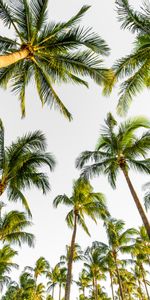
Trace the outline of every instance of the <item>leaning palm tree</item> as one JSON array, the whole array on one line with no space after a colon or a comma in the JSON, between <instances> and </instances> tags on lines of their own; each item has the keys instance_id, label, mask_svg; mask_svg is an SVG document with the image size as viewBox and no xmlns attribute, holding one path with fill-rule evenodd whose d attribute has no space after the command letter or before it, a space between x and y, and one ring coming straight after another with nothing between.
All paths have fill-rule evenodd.
<instances>
[{"instance_id":1,"label":"leaning palm tree","mask_svg":"<svg viewBox=\"0 0 150 300\"><path fill-rule=\"evenodd\" d=\"M88 180L81 178L73 182L73 192L71 197L68 197L66 194L62 195L58 195L54 200L54 207L56 207L60 204L64 204L72 208L67 215L66 219L68 226L72 228L73 230L70 247L70 253L68 261L68 267L66 284L65 293L65 300L70 300L70 293L72 274L72 268L74 253L75 244L77 229L77 225L81 225L85 232L89 234L88 228L85 222L85 214L96 222L96 217L100 217L104 220L109 214L105 202L104 195L101 193L97 193L93 192L93 189Z\"/></svg>"},{"instance_id":2,"label":"leaning palm tree","mask_svg":"<svg viewBox=\"0 0 150 300\"><path fill-rule=\"evenodd\" d=\"M109 55L109 49L104 40L98 35L94 33L90 27L86 29L78 25L80 20L90 6L83 6L78 13L66 22L62 22L56 23L52 22L48 22L48 0L15 0L15 6L13 0L6 1L0 0L0 19L3 21L5 26L12 27L17 37L13 39L6 37L0 36L0 85L5 88L11 79L12 85L12 89L19 97L21 105L22 116L25 116L25 89L32 76L34 77L37 89L42 105L47 104L56 108L66 117L70 120L71 115L57 94L53 87L53 83L58 82L71 82L88 86L87 82L81 77L86 76L90 76L97 84L107 84L112 76L112 71L108 70L102 66L102 58L98 55Z\"/></svg>"},{"instance_id":3,"label":"leaning palm tree","mask_svg":"<svg viewBox=\"0 0 150 300\"><path fill-rule=\"evenodd\" d=\"M83 168L82 174L86 177L92 177L96 175L103 174L107 176L110 183L113 188L117 187L116 186L116 182L117 176L120 170L122 172L128 185L130 191L136 205L145 227L150 238L150 225L146 215L131 181L129 174L130 169L134 169L142 173L150 174L150 158L145 158L148 156L150 145L150 130L145 130L141 136L137 135L137 130L141 128L148 129L150 128L150 121L143 117L137 117L131 118L123 122L122 122L116 130L117 122L109 112L105 121L105 125L101 131L101 134L96 147L95 151L84 151L79 157L76 162L77 168ZM88 166L84 166L89 160L94 161L94 164Z\"/></svg>"},{"instance_id":4,"label":"leaning palm tree","mask_svg":"<svg viewBox=\"0 0 150 300\"><path fill-rule=\"evenodd\" d=\"M53 157L50 153L46 153L46 140L44 134L40 131L36 131L32 133L29 133L17 139L17 141L12 143L9 147L5 147L4 141L5 141L4 129L1 119L0 121L0 195L2 195L6 189L7 191L9 200L15 201L19 199L27 210L28 214L32 215L31 214L28 204L27 200L23 194L23 190L26 188L29 188L33 185L43 192L44 194L49 191L50 187L47 175L39 170L43 165L49 167L51 171L53 170L55 165L55 161Z\"/></svg>"},{"instance_id":5,"label":"leaning palm tree","mask_svg":"<svg viewBox=\"0 0 150 300\"><path fill-rule=\"evenodd\" d=\"M134 96L138 93L145 87L149 87L150 85L150 30L150 8L149 1L144 1L141 11L137 11L130 5L128 0L116 0L117 9L118 13L118 20L122 23L121 27L124 29L128 29L134 34L136 34L134 42L134 47L131 53L115 62L113 68L115 75L115 80L125 78L125 80L120 84L119 100L117 108L119 114L121 115L126 114Z\"/></svg>"}]
</instances>

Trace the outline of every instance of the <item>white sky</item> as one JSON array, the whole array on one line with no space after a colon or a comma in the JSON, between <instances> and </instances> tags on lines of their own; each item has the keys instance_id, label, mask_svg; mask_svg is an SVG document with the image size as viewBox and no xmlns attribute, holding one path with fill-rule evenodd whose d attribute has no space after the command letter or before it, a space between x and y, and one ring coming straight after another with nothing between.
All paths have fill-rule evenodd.
<instances>
[{"instance_id":1,"label":"white sky","mask_svg":"<svg viewBox=\"0 0 150 300\"><path fill-rule=\"evenodd\" d=\"M2 118L5 128L5 137L8 145L18 137L27 132L39 129L43 131L47 139L48 146L47 150L55 155L57 162L55 172L50 174L50 180L52 191L45 197L38 191L33 189L27 193L33 217L33 221L34 225L32 229L36 237L36 245L33 250L23 245L16 260L21 265L20 272L26 264L33 266L35 260L42 256L49 260L52 267L58 262L60 255L64 254L66 244L70 243L71 233L64 221L68 210L61 205L57 210L52 208L52 201L56 195L65 193L71 195L73 179L78 178L79 174L74 165L76 157L81 153L81 151L94 149L97 139L99 135L100 127L103 123L107 113L110 111L116 116L115 109L117 101L117 87L109 98L103 98L100 88L90 80L90 88L68 85L63 85L56 87L56 90L65 104L69 109L73 115L73 121L70 123L63 118L57 111L51 110L46 106L42 109L41 104L34 88L30 85L27 94L26 108L27 112L27 117L22 121L20 117L20 109L18 101L15 96L8 91L1 90L1 100L0 117ZM133 35L127 31L120 31L120 24L116 21L117 14L115 11L115 1L107 0L75 0L66 1L50 0L49 11L51 20L60 21L66 20L76 13L84 4L89 4L92 6L83 18L82 25L93 27L93 31L99 33L106 41L112 50L110 57L106 58L105 65L111 66L115 59L127 54L132 48ZM109 185L106 178L102 176L91 181L95 191L103 192L106 196L109 209L113 217L125 220L127 227L136 227L141 225L141 220L129 192L124 178L120 176L117 183L117 190L113 191ZM107 242L101 221L97 227L93 223L88 221L91 234L91 238L87 237L83 230L78 229L77 241L84 249L95 240ZM136 97L127 117L141 114L149 117L148 91L145 91ZM148 181L148 176L139 175L131 172L131 178L136 189L141 199L143 194L141 190L142 185ZM75 300L78 294L77 288L73 288L71 299ZM142 2L137 0L131 0L130 3L139 8ZM4 29L0 28L0 34L4 35ZM15 204L16 209L20 208L19 204Z\"/></svg>"}]
</instances>

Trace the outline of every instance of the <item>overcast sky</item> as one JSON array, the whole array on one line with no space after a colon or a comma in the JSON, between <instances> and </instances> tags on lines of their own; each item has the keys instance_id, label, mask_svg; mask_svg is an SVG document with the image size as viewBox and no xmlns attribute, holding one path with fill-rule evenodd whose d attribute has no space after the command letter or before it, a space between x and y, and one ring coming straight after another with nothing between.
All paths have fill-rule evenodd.
<instances>
[{"instance_id":1,"label":"overcast sky","mask_svg":"<svg viewBox=\"0 0 150 300\"><path fill-rule=\"evenodd\" d=\"M46 106L42 109L41 104L32 83L29 87L27 94L26 108L27 114L25 119L21 120L19 103L16 97L9 91L5 91L1 90L1 101L0 116L4 122L6 139L8 145L18 137L27 132L39 129L45 133L48 145L47 150L53 153L57 161L57 165L55 171L49 175L52 190L47 196L43 196L41 193L34 189L25 193L28 197L33 217L33 221L34 225L32 229L36 237L36 245L34 249L23 246L16 260L21 265L20 272L25 265L33 265L36 259L42 256L49 260L51 266L53 266L58 262L60 255L64 254L66 244L70 243L71 232L65 223L65 219L68 209L60 205L57 210L52 208L52 201L56 195L65 193L70 196L72 191L72 180L79 177L79 171L76 170L74 165L76 157L84 150L93 150L100 132L100 126L103 125L107 112L111 111L116 116L115 108L117 101L117 87L109 98L103 97L101 88L89 80L90 88L68 85L56 86L56 90L63 101L73 115L73 121L70 123L61 116L58 111L51 110ZM108 0L92 0L81 0L71 1L49 0L49 15L52 20L62 21L66 20L76 13L84 4L90 4L91 7L82 20L82 25L91 27L105 39L111 49L111 56L105 59L104 65L108 67L118 58L129 53L132 48L132 44L134 36L127 31L122 31L118 22L114 1ZM123 219L126 223L127 227L137 227L141 225L141 221L135 206L129 192L124 178L120 175L117 184L117 190L112 190L107 181L103 176L93 179L92 183L95 191L99 192L103 192L106 196L109 209L113 217ZM95 240L106 241L105 234L101 222L99 222L97 227L93 223L88 221L92 238L87 237L85 233L79 229L77 237L77 241L84 249ZM148 91L145 91L136 97L129 112L128 116L141 115L149 116L149 104ZM142 189L142 185L148 181L148 177L131 172L131 178L136 189L141 199L143 195ZM143 3L139 0L132 0L129 2L137 8ZM71 300L76 300L77 292L73 288ZM0 28L0 34L4 35L4 29ZM15 204L15 208L20 208L19 204Z\"/></svg>"}]
</instances>

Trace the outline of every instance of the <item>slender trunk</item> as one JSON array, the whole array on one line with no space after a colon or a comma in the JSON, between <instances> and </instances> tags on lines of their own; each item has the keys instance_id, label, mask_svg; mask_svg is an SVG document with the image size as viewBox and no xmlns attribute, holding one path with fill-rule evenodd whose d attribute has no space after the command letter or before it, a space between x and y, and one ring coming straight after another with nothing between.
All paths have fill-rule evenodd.
<instances>
[{"instance_id":1,"label":"slender trunk","mask_svg":"<svg viewBox=\"0 0 150 300\"><path fill-rule=\"evenodd\" d=\"M52 288L52 297L54 300L54 285Z\"/></svg>"},{"instance_id":2,"label":"slender trunk","mask_svg":"<svg viewBox=\"0 0 150 300\"><path fill-rule=\"evenodd\" d=\"M141 286L140 280L138 278L138 284L139 288L140 298L139 299L143 300L143 296Z\"/></svg>"},{"instance_id":3,"label":"slender trunk","mask_svg":"<svg viewBox=\"0 0 150 300\"><path fill-rule=\"evenodd\" d=\"M150 300L150 298L147 286L144 274L144 272L142 264L140 264L141 272L142 273L143 283L146 291L147 297L148 300Z\"/></svg>"},{"instance_id":4,"label":"slender trunk","mask_svg":"<svg viewBox=\"0 0 150 300\"><path fill-rule=\"evenodd\" d=\"M61 300L61 284L59 284L59 300Z\"/></svg>"},{"instance_id":5,"label":"slender trunk","mask_svg":"<svg viewBox=\"0 0 150 300\"><path fill-rule=\"evenodd\" d=\"M128 175L128 173L125 168L126 167L121 167L122 170L126 180L131 193L138 210L141 217L144 225L146 229L147 233L150 239L150 225L147 218L143 208L138 197L134 188Z\"/></svg>"},{"instance_id":6,"label":"slender trunk","mask_svg":"<svg viewBox=\"0 0 150 300\"><path fill-rule=\"evenodd\" d=\"M10 54L0 56L0 68L3 68L8 66L19 61L20 60L21 60L25 58L29 55L29 50L27 49L22 49L20 50Z\"/></svg>"},{"instance_id":7,"label":"slender trunk","mask_svg":"<svg viewBox=\"0 0 150 300\"><path fill-rule=\"evenodd\" d=\"M98 300L98 288L97 279L95 277L95 300Z\"/></svg>"},{"instance_id":8,"label":"slender trunk","mask_svg":"<svg viewBox=\"0 0 150 300\"><path fill-rule=\"evenodd\" d=\"M112 298L112 300L114 300L115 299L114 294L113 280L111 271L109 271L110 278L111 284Z\"/></svg>"},{"instance_id":9,"label":"slender trunk","mask_svg":"<svg viewBox=\"0 0 150 300\"><path fill-rule=\"evenodd\" d=\"M123 291L121 281L120 275L117 262L116 252L113 254L114 258L115 264L117 276L119 287L119 289L121 300L124 300Z\"/></svg>"},{"instance_id":10,"label":"slender trunk","mask_svg":"<svg viewBox=\"0 0 150 300\"><path fill-rule=\"evenodd\" d=\"M67 276L65 290L65 298L63 299L67 300L70 300L71 281L72 277L72 270L73 258L75 242L77 227L77 215L75 212L74 219L74 227L72 236L70 249L70 253L68 261Z\"/></svg>"}]
</instances>

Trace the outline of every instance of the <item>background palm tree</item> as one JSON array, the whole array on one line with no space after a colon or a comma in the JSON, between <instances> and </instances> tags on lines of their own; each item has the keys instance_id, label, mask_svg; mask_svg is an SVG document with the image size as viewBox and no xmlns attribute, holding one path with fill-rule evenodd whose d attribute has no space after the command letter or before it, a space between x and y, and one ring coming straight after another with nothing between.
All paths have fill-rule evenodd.
<instances>
[{"instance_id":1,"label":"background palm tree","mask_svg":"<svg viewBox=\"0 0 150 300\"><path fill-rule=\"evenodd\" d=\"M12 143L9 147L5 147L5 140L4 129L1 119L0 121L0 170L1 174L0 179L0 195L2 195L6 189L7 191L9 200L15 201L19 199L22 203L30 216L31 214L27 201L22 192L25 188L29 188L33 185L43 192L44 195L48 190L49 192L50 187L47 175L43 172L39 172L39 167L40 169L43 165L49 167L51 171L54 169L55 164L55 160L51 154L46 152L46 140L44 134L40 131L36 131L32 133L29 133L17 139L17 141Z\"/></svg>"},{"instance_id":2,"label":"background palm tree","mask_svg":"<svg viewBox=\"0 0 150 300\"><path fill-rule=\"evenodd\" d=\"M72 267L74 252L75 243L77 228L77 224L81 225L85 232L89 234L88 228L85 222L85 214L96 222L96 217L100 217L104 220L109 214L105 202L104 195L100 193L93 193L93 189L88 180L81 178L77 179L79 180L74 181L73 188L73 192L71 198L66 195L58 195L54 200L54 207L56 207L60 204L64 204L71 207L71 209L67 215L66 219L68 226L73 229L72 237L70 247L70 254L68 262L68 266L66 286L65 293L65 300L70 300L70 293L72 273Z\"/></svg>"},{"instance_id":3,"label":"background palm tree","mask_svg":"<svg viewBox=\"0 0 150 300\"><path fill-rule=\"evenodd\" d=\"M35 281L37 282L37 280L39 276L44 274L46 275L49 270L50 264L49 266L49 262L43 257L40 257L35 263L35 267L26 266L24 270L25 272L28 271L32 272L34 276Z\"/></svg>"},{"instance_id":4,"label":"background palm tree","mask_svg":"<svg viewBox=\"0 0 150 300\"><path fill-rule=\"evenodd\" d=\"M96 175L103 174L107 176L109 182L113 188L116 188L116 181L119 171L122 171L140 215L149 237L150 237L150 225L144 210L142 206L135 190L130 179L129 174L130 169L134 169L142 173L150 174L150 158L148 157L150 145L150 130L145 130L140 137L136 133L138 129L143 128L150 129L150 121L143 117L137 117L131 118L121 123L116 130L117 122L109 112L105 121L105 125L101 131L100 137L97 143L95 151L83 151L76 161L76 166L79 168L83 168L82 175L86 177L92 177ZM94 164L87 166L83 167L89 160L94 161Z\"/></svg>"},{"instance_id":5,"label":"background palm tree","mask_svg":"<svg viewBox=\"0 0 150 300\"><path fill-rule=\"evenodd\" d=\"M118 20L122 23L121 28L125 29L129 29L133 34L136 34L134 41L134 48L132 52L124 57L116 61L113 66L113 69L115 73L115 80L124 78L128 78L122 82L120 86L119 99L117 110L120 115L127 113L129 107L132 101L133 96L142 91L143 87L149 87L150 85L150 30L150 10L149 1L144 1L140 12L133 9L128 0L116 0L116 4L118 15Z\"/></svg>"},{"instance_id":6,"label":"background palm tree","mask_svg":"<svg viewBox=\"0 0 150 300\"><path fill-rule=\"evenodd\" d=\"M51 22L47 22L48 18L48 0L31 0L30 5L28 0L21 1L16 0L15 4L10 0L8 5L2 0L0 0L0 17L6 26L14 28L16 39L11 39L7 37L0 36L0 68L2 68L0 72L0 85L5 87L10 79L13 81L12 90L18 94L21 105L22 116L25 116L25 89L32 76L34 76L39 96L43 106L46 102L50 107L53 106L58 109L66 117L70 120L71 115L53 88L53 83L58 82L71 82L88 86L87 82L78 76L90 76L97 84L107 84L112 76L112 72L102 66L102 60L99 55L108 55L109 49L104 40L98 35L94 33L91 28L84 28L77 25L89 6L83 6L77 14L67 21L57 23Z\"/></svg>"},{"instance_id":7,"label":"background palm tree","mask_svg":"<svg viewBox=\"0 0 150 300\"><path fill-rule=\"evenodd\" d=\"M19 266L15 263L13 261L14 256L16 256L18 252L13 249L8 245L4 245L3 248L0 249L0 292L1 292L4 286L4 285L8 285L9 281L10 283L11 278L8 276L12 269L13 268L18 268Z\"/></svg>"}]
</instances>

